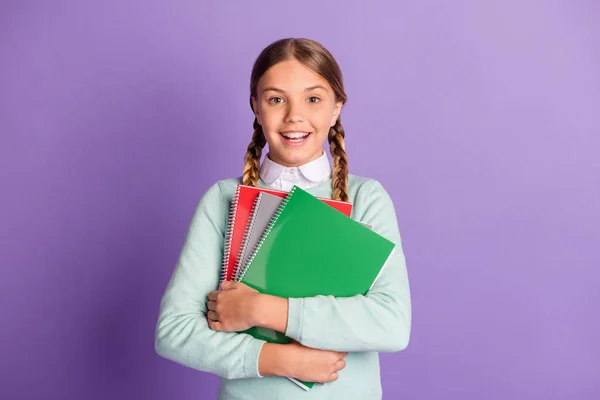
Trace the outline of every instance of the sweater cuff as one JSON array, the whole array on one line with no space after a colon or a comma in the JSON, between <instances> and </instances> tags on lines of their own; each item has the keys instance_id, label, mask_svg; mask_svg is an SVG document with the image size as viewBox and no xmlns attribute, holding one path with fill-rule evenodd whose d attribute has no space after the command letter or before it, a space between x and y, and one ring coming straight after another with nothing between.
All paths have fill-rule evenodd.
<instances>
[{"instance_id":1,"label":"sweater cuff","mask_svg":"<svg viewBox=\"0 0 600 400\"><path fill-rule=\"evenodd\" d=\"M288 314L287 329L284 335L299 342L301 341L302 325L303 320L304 302L304 298L288 298Z\"/></svg>"},{"instance_id":2,"label":"sweater cuff","mask_svg":"<svg viewBox=\"0 0 600 400\"><path fill-rule=\"evenodd\" d=\"M244 358L244 373L247 378L262 378L259 372L259 357L262 347L266 342L262 340L257 340L252 340L247 349Z\"/></svg>"}]
</instances>

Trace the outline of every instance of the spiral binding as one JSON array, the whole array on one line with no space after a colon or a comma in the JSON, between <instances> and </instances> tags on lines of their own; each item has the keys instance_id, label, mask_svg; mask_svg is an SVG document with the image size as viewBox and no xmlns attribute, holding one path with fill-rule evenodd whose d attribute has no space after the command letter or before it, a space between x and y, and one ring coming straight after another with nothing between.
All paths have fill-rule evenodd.
<instances>
[{"instance_id":1,"label":"spiral binding","mask_svg":"<svg viewBox=\"0 0 600 400\"><path fill-rule=\"evenodd\" d=\"M237 186L235 195L230 207L227 229L225 239L226 237L223 259L222 261L221 276L220 280L223 281L227 278L229 267L229 259L231 251L233 232L237 210L240 192L240 188L241 187Z\"/></svg>"},{"instance_id":2,"label":"spiral binding","mask_svg":"<svg viewBox=\"0 0 600 400\"><path fill-rule=\"evenodd\" d=\"M236 262L235 270L235 274L233 280L238 281L240 271L243 266L241 265L243 257L246 254L249 236L252 230L254 223L256 219L256 213L255 211L259 205L262 194L260 192L256 199L255 199L250 220L246 226L242 241L242 246L240 250L240 253Z\"/></svg>"},{"instance_id":3,"label":"spiral binding","mask_svg":"<svg viewBox=\"0 0 600 400\"><path fill-rule=\"evenodd\" d=\"M252 263L257 254L270 232L283 210L286 206L289 200L295 191L297 187L295 185L285 199L281 203L274 215L271 219L268 226L262 236L253 252L245 266L240 274L239 281L243 279L249 267Z\"/></svg>"}]
</instances>

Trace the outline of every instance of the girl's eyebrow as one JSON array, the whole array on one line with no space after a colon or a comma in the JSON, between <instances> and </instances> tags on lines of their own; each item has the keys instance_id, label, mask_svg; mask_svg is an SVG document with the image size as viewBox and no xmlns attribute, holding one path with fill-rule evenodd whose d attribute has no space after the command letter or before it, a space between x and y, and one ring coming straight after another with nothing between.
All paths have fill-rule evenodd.
<instances>
[{"instance_id":1,"label":"girl's eyebrow","mask_svg":"<svg viewBox=\"0 0 600 400\"><path fill-rule=\"evenodd\" d=\"M326 91L328 90L323 86L321 85L315 85L313 86L308 87L303 91L307 92L318 89L322 89ZM272 91L280 93L287 93L283 90L275 87L267 87L263 89L263 92Z\"/></svg>"},{"instance_id":2,"label":"girl's eyebrow","mask_svg":"<svg viewBox=\"0 0 600 400\"><path fill-rule=\"evenodd\" d=\"M315 85L310 87L309 87L305 89L305 92L311 91L317 89L322 89L326 91L328 90L323 86L321 85Z\"/></svg>"},{"instance_id":3,"label":"girl's eyebrow","mask_svg":"<svg viewBox=\"0 0 600 400\"><path fill-rule=\"evenodd\" d=\"M273 91L281 93L285 93L285 91L281 89L273 87L267 87L263 89L263 92L272 91Z\"/></svg>"}]
</instances>

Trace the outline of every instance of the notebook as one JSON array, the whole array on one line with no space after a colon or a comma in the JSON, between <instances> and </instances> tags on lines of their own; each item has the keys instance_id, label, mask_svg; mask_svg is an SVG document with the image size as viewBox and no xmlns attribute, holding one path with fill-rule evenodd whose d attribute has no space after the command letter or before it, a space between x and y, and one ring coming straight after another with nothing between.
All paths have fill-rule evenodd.
<instances>
[{"instance_id":1,"label":"notebook","mask_svg":"<svg viewBox=\"0 0 600 400\"><path fill-rule=\"evenodd\" d=\"M242 244L244 234L257 196L262 192L272 194L281 198L285 198L288 192L278 190L254 187L238 184L236 190L233 200L230 206L225 242L221 272L221 281L226 280L232 280L235 275L235 269ZM318 199L347 216L351 216L352 207L352 203L328 199L320 198Z\"/></svg>"},{"instance_id":2,"label":"notebook","mask_svg":"<svg viewBox=\"0 0 600 400\"><path fill-rule=\"evenodd\" d=\"M264 232L270 223L272 218L279 208L284 198L263 192L258 195L251 213L250 219L247 225L237 263L233 280L239 281L241 274L246 267L248 261ZM360 223L371 230L371 225L361 222Z\"/></svg>"},{"instance_id":3,"label":"notebook","mask_svg":"<svg viewBox=\"0 0 600 400\"><path fill-rule=\"evenodd\" d=\"M256 199L252 212L251 217L247 225L242 245L235 270L235 275L234 280L239 280L240 274L245 267L248 260L253 251L256 247L264 231L265 231L274 215L279 208L284 198L267 193L261 192Z\"/></svg>"},{"instance_id":4,"label":"notebook","mask_svg":"<svg viewBox=\"0 0 600 400\"><path fill-rule=\"evenodd\" d=\"M282 203L273 217L249 259L246 268L240 273L240 281L260 292L280 297L312 297L318 295L331 295L337 297L348 297L368 292L395 251L395 244L356 221L336 211L296 185ZM292 340L287 338L284 334L260 327L254 327L244 331L255 337L273 343L288 343ZM312 383L295 382L306 389L312 388Z\"/></svg>"}]
</instances>

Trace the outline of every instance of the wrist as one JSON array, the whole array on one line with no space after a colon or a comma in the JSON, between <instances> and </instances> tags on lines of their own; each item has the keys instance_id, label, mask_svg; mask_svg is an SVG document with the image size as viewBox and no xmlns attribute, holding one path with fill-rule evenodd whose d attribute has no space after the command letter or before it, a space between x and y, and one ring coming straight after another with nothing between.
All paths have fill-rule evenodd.
<instances>
[{"instance_id":1,"label":"wrist","mask_svg":"<svg viewBox=\"0 0 600 400\"><path fill-rule=\"evenodd\" d=\"M262 327L267 323L268 315L268 300L264 294L259 293L254 296L251 307L252 323L253 326Z\"/></svg>"},{"instance_id":2,"label":"wrist","mask_svg":"<svg viewBox=\"0 0 600 400\"><path fill-rule=\"evenodd\" d=\"M289 348L285 345L270 343L265 343L262 347L259 357L259 374L262 376L282 376L280 377L290 376L290 372L286 360L290 359L286 354Z\"/></svg>"},{"instance_id":3,"label":"wrist","mask_svg":"<svg viewBox=\"0 0 600 400\"><path fill-rule=\"evenodd\" d=\"M288 319L287 317L288 311L288 299L264 294L259 294L256 298L254 306L254 322L256 326L274 330L282 333L286 332Z\"/></svg>"}]
</instances>

